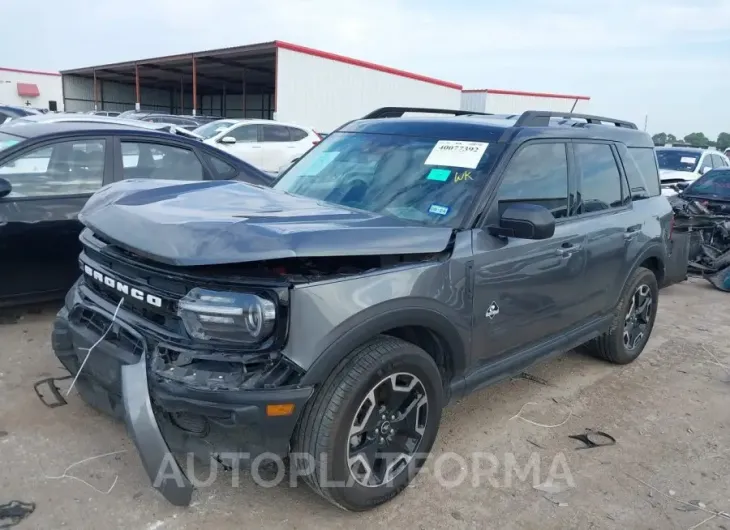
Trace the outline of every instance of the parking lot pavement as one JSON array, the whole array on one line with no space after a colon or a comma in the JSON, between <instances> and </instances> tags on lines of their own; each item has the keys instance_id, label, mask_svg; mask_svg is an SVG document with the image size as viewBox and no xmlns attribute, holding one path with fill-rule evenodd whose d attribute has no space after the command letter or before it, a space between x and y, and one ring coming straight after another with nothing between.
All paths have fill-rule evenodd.
<instances>
[{"instance_id":1,"label":"parking lot pavement","mask_svg":"<svg viewBox=\"0 0 730 530\"><path fill-rule=\"evenodd\" d=\"M662 291L658 320L651 341L637 363L619 368L573 352L529 370L538 380L514 379L472 395L446 409L433 457L411 487L389 504L368 513L350 515L326 504L302 485L263 488L243 473L236 488L230 475L220 473L217 482L196 491L191 508L173 508L151 488L124 427L88 408L72 393L67 406L49 410L36 398L32 386L38 379L63 374L50 349L50 328L55 308L48 307L39 313L25 313L17 323L6 315L0 321L0 504L15 500L37 503L36 510L17 528L128 528L132 529L273 528L475 528L688 529L709 518L700 528L730 528L730 519L713 513L730 511L730 416L728 407L730 392L730 297L698 279ZM579 450L583 443L568 437L588 428L604 431L616 438L616 445ZM83 459L117 451L125 452L82 463L66 473L82 479L58 478L68 466ZM556 477L552 488L535 489L552 473Z\"/></svg>"}]
</instances>

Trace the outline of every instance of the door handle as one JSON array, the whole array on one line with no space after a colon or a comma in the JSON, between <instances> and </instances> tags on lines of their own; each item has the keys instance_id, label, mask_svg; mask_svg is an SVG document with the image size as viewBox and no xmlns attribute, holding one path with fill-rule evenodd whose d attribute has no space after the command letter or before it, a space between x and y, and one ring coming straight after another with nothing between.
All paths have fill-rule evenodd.
<instances>
[{"instance_id":1,"label":"door handle","mask_svg":"<svg viewBox=\"0 0 730 530\"><path fill-rule=\"evenodd\" d=\"M581 251L581 245L571 244L565 244L556 250L557 254L562 257L568 257L577 252Z\"/></svg>"},{"instance_id":2,"label":"door handle","mask_svg":"<svg viewBox=\"0 0 730 530\"><path fill-rule=\"evenodd\" d=\"M261 149L261 146L259 145L252 145L251 148L254 149Z\"/></svg>"},{"instance_id":3,"label":"door handle","mask_svg":"<svg viewBox=\"0 0 730 530\"><path fill-rule=\"evenodd\" d=\"M625 233L624 234L624 239L629 240L630 240L638 236L642 227L642 225L638 224L640 225L634 225L630 227L627 228Z\"/></svg>"}]
</instances>

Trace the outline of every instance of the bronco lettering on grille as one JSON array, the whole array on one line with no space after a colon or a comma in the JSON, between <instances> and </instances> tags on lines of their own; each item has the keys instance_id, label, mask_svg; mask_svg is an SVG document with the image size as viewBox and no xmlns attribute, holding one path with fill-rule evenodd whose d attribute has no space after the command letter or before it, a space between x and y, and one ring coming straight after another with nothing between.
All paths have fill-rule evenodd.
<instances>
[{"instance_id":1,"label":"bronco lettering on grille","mask_svg":"<svg viewBox=\"0 0 730 530\"><path fill-rule=\"evenodd\" d=\"M87 265L83 265L83 270L86 275L108 287L117 291L125 296L130 296L135 299L146 303L152 306L162 308L162 300L161 298L145 292L104 274Z\"/></svg>"}]
</instances>

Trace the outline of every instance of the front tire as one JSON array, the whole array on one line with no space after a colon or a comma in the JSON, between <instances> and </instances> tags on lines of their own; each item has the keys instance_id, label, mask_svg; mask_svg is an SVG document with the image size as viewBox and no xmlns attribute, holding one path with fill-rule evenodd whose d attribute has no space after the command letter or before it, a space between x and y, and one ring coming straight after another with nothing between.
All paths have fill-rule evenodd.
<instances>
[{"instance_id":1,"label":"front tire","mask_svg":"<svg viewBox=\"0 0 730 530\"><path fill-rule=\"evenodd\" d=\"M292 458L296 463L298 472L313 490L330 502L348 511L361 511L373 508L393 498L407 486L419 471L432 447L438 430L443 404L443 387L439 371L434 361L425 351L410 343L393 337L380 336L353 351L333 372L304 411L293 440Z\"/></svg>"},{"instance_id":2,"label":"front tire","mask_svg":"<svg viewBox=\"0 0 730 530\"><path fill-rule=\"evenodd\" d=\"M653 272L647 268L639 267L630 277L620 300L616 308L611 326L607 332L585 345L587 351L593 355L606 360L615 364L627 364L633 362L642 352L648 341L654 325L658 307L658 296L659 292L657 279Z\"/></svg>"}]
</instances>

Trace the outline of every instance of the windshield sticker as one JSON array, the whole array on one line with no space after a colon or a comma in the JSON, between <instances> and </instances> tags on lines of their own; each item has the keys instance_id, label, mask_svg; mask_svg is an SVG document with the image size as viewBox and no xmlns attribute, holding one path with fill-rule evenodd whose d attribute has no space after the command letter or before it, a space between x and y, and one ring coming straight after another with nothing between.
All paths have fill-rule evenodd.
<instances>
[{"instance_id":1,"label":"windshield sticker","mask_svg":"<svg viewBox=\"0 0 730 530\"><path fill-rule=\"evenodd\" d=\"M314 158L306 169L302 171L302 175L315 175L319 173L335 159L339 154L339 152L332 151L326 152L320 154Z\"/></svg>"},{"instance_id":2,"label":"windshield sticker","mask_svg":"<svg viewBox=\"0 0 730 530\"><path fill-rule=\"evenodd\" d=\"M473 180L471 171L465 171L461 172L457 172L455 175L455 179L454 180L456 183L465 181L469 180Z\"/></svg>"},{"instance_id":3,"label":"windshield sticker","mask_svg":"<svg viewBox=\"0 0 730 530\"><path fill-rule=\"evenodd\" d=\"M430 170L427 176L427 180L433 180L443 182L447 181L451 173L451 170L434 168Z\"/></svg>"},{"instance_id":4,"label":"windshield sticker","mask_svg":"<svg viewBox=\"0 0 730 530\"><path fill-rule=\"evenodd\" d=\"M429 209L429 213L444 216L448 214L450 209L449 207L441 205L436 204L432 204Z\"/></svg>"},{"instance_id":5,"label":"windshield sticker","mask_svg":"<svg viewBox=\"0 0 730 530\"><path fill-rule=\"evenodd\" d=\"M445 166L449 166L462 168L475 169L479 163L489 144L490 143L440 140L436 144L425 161L425 165Z\"/></svg>"},{"instance_id":6,"label":"windshield sticker","mask_svg":"<svg viewBox=\"0 0 730 530\"><path fill-rule=\"evenodd\" d=\"M698 158L688 157L681 157L681 158L680 162L683 164L692 164L696 163L697 159Z\"/></svg>"}]
</instances>

